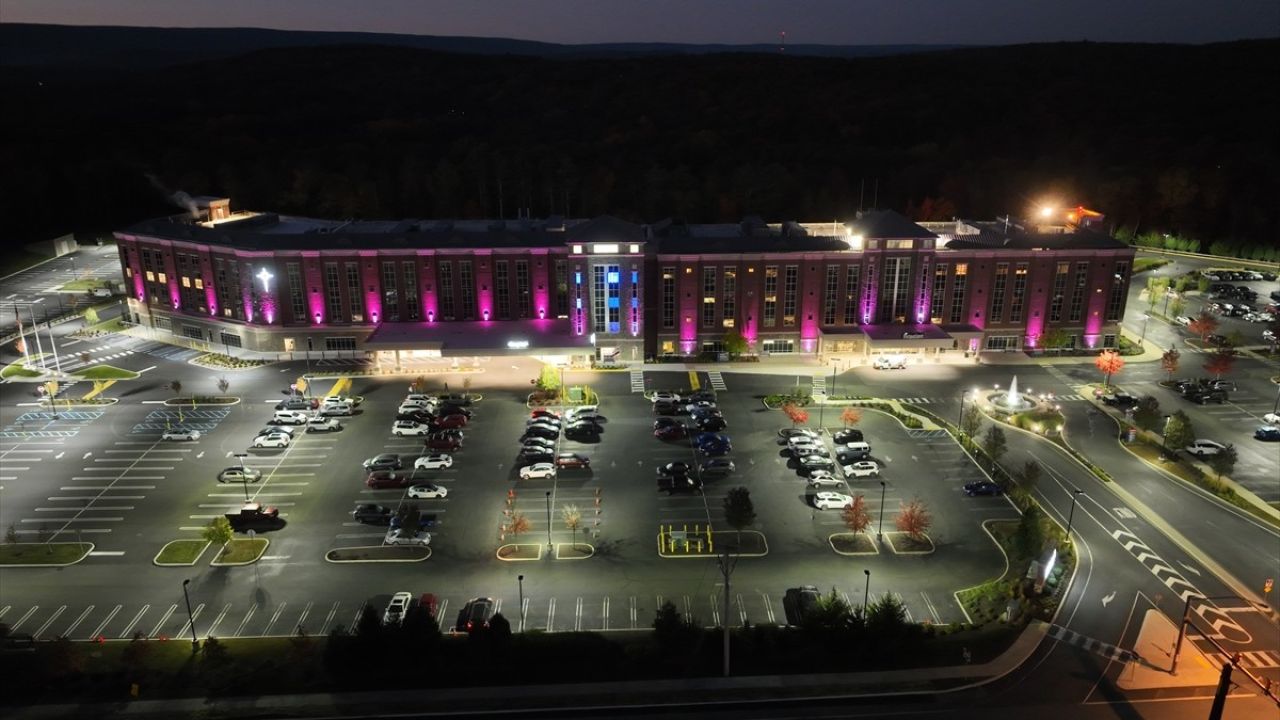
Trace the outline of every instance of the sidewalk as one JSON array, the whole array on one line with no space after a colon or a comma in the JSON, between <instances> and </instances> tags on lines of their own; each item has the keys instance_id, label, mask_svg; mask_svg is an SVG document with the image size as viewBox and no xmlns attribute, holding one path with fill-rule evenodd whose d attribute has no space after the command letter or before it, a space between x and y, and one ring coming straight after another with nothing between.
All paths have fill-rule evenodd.
<instances>
[{"instance_id":1,"label":"sidewalk","mask_svg":"<svg viewBox=\"0 0 1280 720\"><path fill-rule=\"evenodd\" d=\"M379 715L421 713L425 708L444 713L499 711L517 707L523 710L591 707L597 712L612 707L623 711L629 702L646 705L730 702L735 701L775 701L781 703L809 697L859 698L933 694L978 686L1001 678L1025 663L1040 645L1050 626L1037 620L1024 629L1007 651L988 663L900 670L834 674L805 674L554 685L459 688L267 696L247 698L161 700L75 705L47 705L16 709L7 715L12 720L42 720L67 717L131 718L217 716L275 716L341 715L353 708L376 708Z\"/></svg>"}]
</instances>

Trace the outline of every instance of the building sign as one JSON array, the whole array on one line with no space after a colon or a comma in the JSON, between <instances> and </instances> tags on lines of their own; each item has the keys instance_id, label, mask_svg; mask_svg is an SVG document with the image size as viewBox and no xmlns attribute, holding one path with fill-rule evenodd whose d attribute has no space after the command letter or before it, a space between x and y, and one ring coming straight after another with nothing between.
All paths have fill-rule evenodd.
<instances>
[{"instance_id":1,"label":"building sign","mask_svg":"<svg viewBox=\"0 0 1280 720\"><path fill-rule=\"evenodd\" d=\"M523 350L529 347L529 340L510 340L506 342L507 349L518 349Z\"/></svg>"},{"instance_id":2,"label":"building sign","mask_svg":"<svg viewBox=\"0 0 1280 720\"><path fill-rule=\"evenodd\" d=\"M274 276L264 266L255 277L261 281L264 293L269 293L269 282Z\"/></svg>"},{"instance_id":3,"label":"building sign","mask_svg":"<svg viewBox=\"0 0 1280 720\"><path fill-rule=\"evenodd\" d=\"M907 340L924 339L925 336L924 333L918 333L904 332L902 335L902 339Z\"/></svg>"}]
</instances>

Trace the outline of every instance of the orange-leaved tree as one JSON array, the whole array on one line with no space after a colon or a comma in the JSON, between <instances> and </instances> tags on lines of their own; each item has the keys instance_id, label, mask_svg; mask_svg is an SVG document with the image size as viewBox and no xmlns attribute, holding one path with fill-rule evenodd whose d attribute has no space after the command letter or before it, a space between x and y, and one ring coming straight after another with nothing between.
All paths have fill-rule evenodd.
<instances>
[{"instance_id":1,"label":"orange-leaved tree","mask_svg":"<svg viewBox=\"0 0 1280 720\"><path fill-rule=\"evenodd\" d=\"M1104 387L1109 385L1111 378L1122 370L1126 362L1114 350L1103 350L1095 359L1095 365L1104 375Z\"/></svg>"},{"instance_id":2,"label":"orange-leaved tree","mask_svg":"<svg viewBox=\"0 0 1280 720\"><path fill-rule=\"evenodd\" d=\"M783 405L782 409L783 413L787 416L794 426L809 422L809 414L806 410L792 403L788 403Z\"/></svg>"},{"instance_id":3,"label":"orange-leaved tree","mask_svg":"<svg viewBox=\"0 0 1280 720\"><path fill-rule=\"evenodd\" d=\"M860 409L853 407L846 407L841 414L841 421L845 427L849 427L858 424L862 418L862 413Z\"/></svg>"},{"instance_id":4,"label":"orange-leaved tree","mask_svg":"<svg viewBox=\"0 0 1280 720\"><path fill-rule=\"evenodd\" d=\"M1228 348L1219 348L1218 350L1207 356L1207 360L1202 366L1205 370L1219 379L1225 374L1231 371L1236 358L1235 350Z\"/></svg>"},{"instance_id":5,"label":"orange-leaved tree","mask_svg":"<svg viewBox=\"0 0 1280 720\"><path fill-rule=\"evenodd\" d=\"M1219 325L1218 320L1207 312L1203 312L1187 326L1189 331L1198 336L1202 342L1207 341L1208 336L1212 334L1218 329Z\"/></svg>"},{"instance_id":6,"label":"orange-leaved tree","mask_svg":"<svg viewBox=\"0 0 1280 720\"><path fill-rule=\"evenodd\" d=\"M1162 369L1168 374L1168 379L1171 381L1178 368L1180 358L1180 354L1175 348L1171 348L1162 355L1161 362Z\"/></svg>"},{"instance_id":7,"label":"orange-leaved tree","mask_svg":"<svg viewBox=\"0 0 1280 720\"><path fill-rule=\"evenodd\" d=\"M866 530L870 522L870 517L864 496L856 495L850 504L846 505L842 511L842 520L847 528L854 533L860 533Z\"/></svg>"},{"instance_id":8,"label":"orange-leaved tree","mask_svg":"<svg viewBox=\"0 0 1280 720\"><path fill-rule=\"evenodd\" d=\"M918 540L922 538L931 525L932 519L923 502L918 498L914 498L909 502L900 504L900 510L895 522L897 528L913 539Z\"/></svg>"}]
</instances>

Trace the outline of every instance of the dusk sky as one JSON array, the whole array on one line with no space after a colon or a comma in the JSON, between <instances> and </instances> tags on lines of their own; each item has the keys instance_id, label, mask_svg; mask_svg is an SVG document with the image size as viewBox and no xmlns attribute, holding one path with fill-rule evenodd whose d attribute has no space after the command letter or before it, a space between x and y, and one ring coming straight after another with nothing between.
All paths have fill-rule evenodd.
<instances>
[{"instance_id":1,"label":"dusk sky","mask_svg":"<svg viewBox=\"0 0 1280 720\"><path fill-rule=\"evenodd\" d=\"M772 43L784 29L790 44L1000 44L1078 40L1199 43L1280 35L1280 3L1275 0L1075 0L1066 3L1041 0L347 0L0 0L0 22L189 27L246 27L513 38L569 44L607 42Z\"/></svg>"}]
</instances>

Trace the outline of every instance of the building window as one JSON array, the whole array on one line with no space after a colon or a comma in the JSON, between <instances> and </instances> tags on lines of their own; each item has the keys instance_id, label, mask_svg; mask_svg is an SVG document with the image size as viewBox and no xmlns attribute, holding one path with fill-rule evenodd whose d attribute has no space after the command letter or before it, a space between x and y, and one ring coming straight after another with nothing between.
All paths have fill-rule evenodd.
<instances>
[{"instance_id":1,"label":"building window","mask_svg":"<svg viewBox=\"0 0 1280 720\"><path fill-rule=\"evenodd\" d=\"M1087 285L1088 275L1088 262L1081 262L1076 264L1075 286L1073 289L1070 311L1070 322L1081 322L1083 311L1083 302Z\"/></svg>"},{"instance_id":2,"label":"building window","mask_svg":"<svg viewBox=\"0 0 1280 720\"><path fill-rule=\"evenodd\" d=\"M461 316L465 319L472 319L476 318L475 295L475 286L473 273L472 260L460 260L459 265L459 281L461 297ZM449 320L454 318L454 307L451 281L450 286Z\"/></svg>"},{"instance_id":3,"label":"building window","mask_svg":"<svg viewBox=\"0 0 1280 720\"><path fill-rule=\"evenodd\" d=\"M394 261L382 261L382 292L383 298L382 309L384 321L399 322L397 275Z\"/></svg>"},{"instance_id":4,"label":"building window","mask_svg":"<svg viewBox=\"0 0 1280 720\"><path fill-rule=\"evenodd\" d=\"M661 341L660 350L660 354L667 355L671 355L675 353L675 342L670 340Z\"/></svg>"},{"instance_id":5,"label":"building window","mask_svg":"<svg viewBox=\"0 0 1280 720\"><path fill-rule=\"evenodd\" d=\"M762 351L765 353L794 353L794 344L792 340L766 340L762 342Z\"/></svg>"},{"instance_id":6,"label":"building window","mask_svg":"<svg viewBox=\"0 0 1280 720\"><path fill-rule=\"evenodd\" d=\"M511 318L509 274L508 261L496 261L494 269L494 288L496 299L496 308L497 318L506 320Z\"/></svg>"},{"instance_id":7,"label":"building window","mask_svg":"<svg viewBox=\"0 0 1280 720\"><path fill-rule=\"evenodd\" d=\"M304 286L301 273L300 263L292 262L286 264L286 272L289 288L290 304L293 320L297 321L306 322L306 309L304 299ZM229 304L226 299L222 299L224 309ZM220 288L224 281L220 276L219 282ZM223 271L219 268L219 274L222 275Z\"/></svg>"},{"instance_id":8,"label":"building window","mask_svg":"<svg viewBox=\"0 0 1280 720\"><path fill-rule=\"evenodd\" d=\"M702 304L702 326L707 327L714 325L715 315L716 268L712 267L706 267L703 271Z\"/></svg>"},{"instance_id":9,"label":"building window","mask_svg":"<svg viewBox=\"0 0 1280 720\"><path fill-rule=\"evenodd\" d=\"M911 259L907 257L890 257L885 259L884 270L880 295L877 301L877 322L904 322L910 311L910 285Z\"/></svg>"},{"instance_id":10,"label":"building window","mask_svg":"<svg viewBox=\"0 0 1280 720\"><path fill-rule=\"evenodd\" d=\"M852 264L847 266L844 299L844 325L854 325L859 322L857 298L860 274L860 265Z\"/></svg>"},{"instance_id":11,"label":"building window","mask_svg":"<svg viewBox=\"0 0 1280 720\"><path fill-rule=\"evenodd\" d=\"M726 268L724 272L722 290L722 327L730 328L734 327L736 319L736 269Z\"/></svg>"},{"instance_id":12,"label":"building window","mask_svg":"<svg viewBox=\"0 0 1280 720\"><path fill-rule=\"evenodd\" d=\"M221 332L220 337L221 343L225 346L229 347L242 348L242 339L240 335L225 332Z\"/></svg>"},{"instance_id":13,"label":"building window","mask_svg":"<svg viewBox=\"0 0 1280 720\"><path fill-rule=\"evenodd\" d=\"M796 310L798 275L798 266L790 265L785 267L783 310L783 326L794 326L796 322Z\"/></svg>"},{"instance_id":14,"label":"building window","mask_svg":"<svg viewBox=\"0 0 1280 720\"><path fill-rule=\"evenodd\" d=\"M354 351L356 348L356 341L354 337L325 337L325 351Z\"/></svg>"},{"instance_id":15,"label":"building window","mask_svg":"<svg viewBox=\"0 0 1280 720\"><path fill-rule=\"evenodd\" d=\"M438 284L438 301L442 320L451 321L455 319L454 285L453 278L453 265L451 261L443 261L439 263ZM463 287L471 287L467 285Z\"/></svg>"},{"instance_id":16,"label":"building window","mask_svg":"<svg viewBox=\"0 0 1280 720\"><path fill-rule=\"evenodd\" d=\"M777 266L766 266L765 270L763 304L763 326L771 327L776 324L778 272Z\"/></svg>"},{"instance_id":17,"label":"building window","mask_svg":"<svg viewBox=\"0 0 1280 720\"><path fill-rule=\"evenodd\" d=\"M618 265L596 265L592 267L593 274L592 279L593 283L592 290L593 326L596 332L618 333L620 326L620 269Z\"/></svg>"},{"instance_id":18,"label":"building window","mask_svg":"<svg viewBox=\"0 0 1280 720\"><path fill-rule=\"evenodd\" d=\"M990 323L1000 323L1003 319L1007 280L1009 268L1009 263L998 263L996 267L996 274L994 280L989 318Z\"/></svg>"},{"instance_id":19,"label":"building window","mask_svg":"<svg viewBox=\"0 0 1280 720\"><path fill-rule=\"evenodd\" d=\"M326 311L329 322L340 322L342 318L341 288L337 262L327 262L325 266L325 277Z\"/></svg>"},{"instance_id":20,"label":"building window","mask_svg":"<svg viewBox=\"0 0 1280 720\"><path fill-rule=\"evenodd\" d=\"M952 286L951 303L949 318L949 323L960 323L964 317L964 313L967 285L967 263L956 263Z\"/></svg>"},{"instance_id":21,"label":"building window","mask_svg":"<svg viewBox=\"0 0 1280 720\"><path fill-rule=\"evenodd\" d=\"M1129 263L1125 261L1117 262L1106 310L1105 320L1110 321L1119 321L1129 283L1128 273L1129 269Z\"/></svg>"},{"instance_id":22,"label":"building window","mask_svg":"<svg viewBox=\"0 0 1280 720\"><path fill-rule=\"evenodd\" d=\"M1019 338L1016 336L990 336L986 338L985 349L1001 351L1008 350L1016 350L1019 346Z\"/></svg>"},{"instance_id":23,"label":"building window","mask_svg":"<svg viewBox=\"0 0 1280 720\"><path fill-rule=\"evenodd\" d=\"M562 260L556 260L554 268L554 274L556 297L555 313L557 318L567 318L569 314L569 291L567 273L567 262Z\"/></svg>"},{"instance_id":24,"label":"building window","mask_svg":"<svg viewBox=\"0 0 1280 720\"><path fill-rule=\"evenodd\" d=\"M172 327L172 323L171 318L164 316L153 316L156 328L168 331L171 331Z\"/></svg>"},{"instance_id":25,"label":"building window","mask_svg":"<svg viewBox=\"0 0 1280 720\"><path fill-rule=\"evenodd\" d=\"M1018 263L1015 267L1015 272L1011 307L1010 322L1018 323L1022 322L1025 303L1025 298L1028 268L1028 263Z\"/></svg>"},{"instance_id":26,"label":"building window","mask_svg":"<svg viewBox=\"0 0 1280 720\"><path fill-rule=\"evenodd\" d=\"M613 333L620 333L620 265L609 265L606 277L608 292L607 302L608 332Z\"/></svg>"},{"instance_id":27,"label":"building window","mask_svg":"<svg viewBox=\"0 0 1280 720\"><path fill-rule=\"evenodd\" d=\"M911 239L891 239L885 241L885 250L909 250L913 248L914 241Z\"/></svg>"},{"instance_id":28,"label":"building window","mask_svg":"<svg viewBox=\"0 0 1280 720\"><path fill-rule=\"evenodd\" d=\"M948 265L944 263L940 263L935 266L933 274L933 283L930 306L930 317L932 321L938 323L942 322L946 281L948 269Z\"/></svg>"},{"instance_id":29,"label":"building window","mask_svg":"<svg viewBox=\"0 0 1280 720\"><path fill-rule=\"evenodd\" d=\"M1062 318L1062 310L1065 297L1066 285L1070 267L1070 262L1057 262L1055 271L1050 308L1050 322L1059 322Z\"/></svg>"},{"instance_id":30,"label":"building window","mask_svg":"<svg viewBox=\"0 0 1280 720\"><path fill-rule=\"evenodd\" d=\"M519 317L525 318L532 317L529 264L527 260L517 260L515 264L517 298Z\"/></svg>"},{"instance_id":31,"label":"building window","mask_svg":"<svg viewBox=\"0 0 1280 720\"><path fill-rule=\"evenodd\" d=\"M1103 336L1103 348L1117 348L1117 336L1113 334L1108 334Z\"/></svg>"},{"instance_id":32,"label":"building window","mask_svg":"<svg viewBox=\"0 0 1280 720\"><path fill-rule=\"evenodd\" d=\"M661 272L661 298L662 328L675 328L676 269L672 267L664 267Z\"/></svg>"},{"instance_id":33,"label":"building window","mask_svg":"<svg viewBox=\"0 0 1280 720\"><path fill-rule=\"evenodd\" d=\"M838 286L840 271L839 266L829 265L826 269L823 314L823 325L833 325L836 319L838 295Z\"/></svg>"},{"instance_id":34,"label":"building window","mask_svg":"<svg viewBox=\"0 0 1280 720\"><path fill-rule=\"evenodd\" d=\"M418 281L415 262L407 261L401 263L405 296L404 300L407 319L411 321L416 321L420 319L419 295L418 290Z\"/></svg>"},{"instance_id":35,"label":"building window","mask_svg":"<svg viewBox=\"0 0 1280 720\"><path fill-rule=\"evenodd\" d=\"M364 321L364 305L361 290L359 263L350 261L346 266L348 301L351 315L350 322L360 323Z\"/></svg>"}]
</instances>

